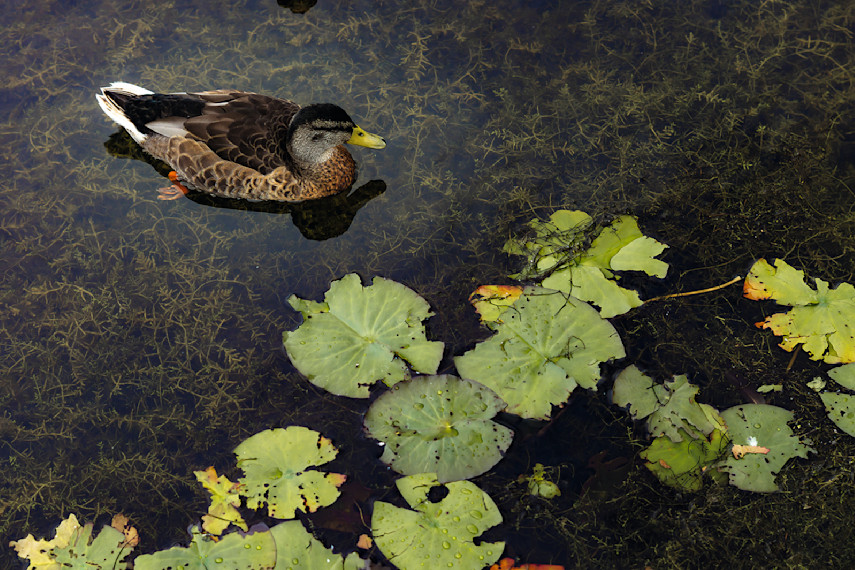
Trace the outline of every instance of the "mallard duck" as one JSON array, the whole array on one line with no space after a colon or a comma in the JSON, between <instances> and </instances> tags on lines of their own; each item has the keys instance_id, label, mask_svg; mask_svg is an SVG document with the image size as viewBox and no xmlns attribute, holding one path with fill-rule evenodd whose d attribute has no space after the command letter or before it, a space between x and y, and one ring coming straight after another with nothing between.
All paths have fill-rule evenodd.
<instances>
[{"instance_id":1,"label":"mallard duck","mask_svg":"<svg viewBox=\"0 0 855 570\"><path fill-rule=\"evenodd\" d=\"M356 163L342 144L347 143L378 149L385 148L385 140L358 127L344 110L333 104L314 104L303 107L293 102L249 92L222 90L193 93L158 94L128 83L115 82L96 95L99 105L110 118L124 128L142 148L174 169L178 180L199 191L230 198L298 202L329 196L349 189L356 180Z\"/></svg>"}]
</instances>

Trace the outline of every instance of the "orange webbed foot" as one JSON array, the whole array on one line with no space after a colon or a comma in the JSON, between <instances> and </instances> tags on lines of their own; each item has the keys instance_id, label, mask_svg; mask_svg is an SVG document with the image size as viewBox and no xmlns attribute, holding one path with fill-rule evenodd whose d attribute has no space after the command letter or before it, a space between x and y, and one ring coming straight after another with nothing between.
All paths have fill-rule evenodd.
<instances>
[{"instance_id":1,"label":"orange webbed foot","mask_svg":"<svg viewBox=\"0 0 855 570\"><path fill-rule=\"evenodd\" d=\"M158 189L159 194L158 199L161 200L173 200L178 199L188 194L189 190L182 184L178 180L178 176L175 171L171 171L168 175L169 180L173 183L168 187Z\"/></svg>"}]
</instances>

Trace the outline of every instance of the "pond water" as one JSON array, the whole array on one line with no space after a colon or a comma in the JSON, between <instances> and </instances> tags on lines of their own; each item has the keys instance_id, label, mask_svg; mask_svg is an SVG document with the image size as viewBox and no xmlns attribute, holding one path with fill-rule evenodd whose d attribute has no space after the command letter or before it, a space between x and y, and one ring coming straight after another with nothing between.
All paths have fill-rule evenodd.
<instances>
[{"instance_id":1,"label":"pond water","mask_svg":"<svg viewBox=\"0 0 855 570\"><path fill-rule=\"evenodd\" d=\"M286 301L291 294L319 301L331 282L349 273L393 279L411 287L430 303L429 337L446 343L441 372L454 372L451 358L489 336L466 301L470 292L483 283L506 283L522 261L501 252L507 238L560 208L582 209L601 219L625 213L637 216L644 232L671 246L662 257L672 265L665 281L628 273L623 282L648 296L710 287L745 273L757 258L780 258L832 283L853 280L855 152L853 124L855 7L848 3L800 1L575 2L320 0L306 12L268 0L77 1L28 2L3 14L0 101L0 371L0 453L7 467L0 471L0 566L19 564L7 542L27 535L46 536L69 513L100 524L121 511L142 535L142 553L187 541L185 529L204 512L207 500L191 472L212 465L235 476L232 449L244 438L268 428L303 424L331 438L341 450L330 470L349 474L365 518L373 499L394 500L394 475L379 463L380 449L360 431L367 402L334 397L311 385L292 367L281 346L281 334L301 321ZM614 567L807 566L819 558L832 567L854 561L851 547L827 552L827 542L852 543L852 439L836 433L806 382L828 369L800 354L787 371L789 358L769 333L752 326L773 308L743 299L737 286L709 294L653 304L614 320L632 362L661 379L684 373L702 388L702 399L720 409L744 401L724 375L735 373L751 385L786 383L786 390L769 401L796 412L795 432L812 438L817 455L786 466L778 481L785 493L761 495L710 485L697 494L679 493L660 484L635 457L646 435L606 399L609 377L622 363L602 369L607 381L599 392L577 392L554 422L512 422L517 440L502 464L474 481L495 498L506 522L486 538L507 541L507 556L570 567ZM160 92L234 88L306 102L334 102L389 144L385 150L354 149L360 172L353 195L318 204L257 210L234 202L157 201L157 189L169 184L101 112L93 97L100 87L121 79ZM352 506L308 522L325 542L347 550L365 529ZM549 466L563 493L551 501L529 496L516 480L539 462Z\"/></svg>"}]
</instances>

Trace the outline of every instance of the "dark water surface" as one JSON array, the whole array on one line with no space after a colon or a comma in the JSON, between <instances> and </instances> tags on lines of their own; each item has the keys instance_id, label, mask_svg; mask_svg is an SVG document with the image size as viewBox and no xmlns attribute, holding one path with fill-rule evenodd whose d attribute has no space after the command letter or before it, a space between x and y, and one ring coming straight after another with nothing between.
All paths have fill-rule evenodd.
<instances>
[{"instance_id":1,"label":"dark water surface","mask_svg":"<svg viewBox=\"0 0 855 570\"><path fill-rule=\"evenodd\" d=\"M100 523L123 511L140 531L142 553L185 541L185 528L203 514L207 500L191 472L212 465L229 473L234 445L263 429L296 424L319 430L342 450L331 467L371 490L371 499L392 497L394 476L378 463L379 449L359 431L367 402L336 398L312 386L291 367L281 348L281 332L300 322L285 300L292 294L319 300L331 281L351 272L400 280L427 299L435 311L428 335L447 344L442 371L452 372L451 358L486 337L465 299L481 283L504 282L520 261L503 255L500 246L528 220L567 206L600 215L636 214L644 231L671 246L664 256L672 268L666 281L627 276L647 296L708 287L745 273L755 259L781 257L814 277L853 282L855 7L847 2L688 1L684 2L322 1L302 15L269 1L47 1L8 5L0 17L0 403L0 567L16 567L14 553L4 545L31 532L44 537L68 513ZM578 393L553 425L521 425L507 460L475 481L496 499L506 521L488 539L508 541L509 556L576 567L811 567L816 560L837 568L853 562L853 442L830 426L818 398L803 384L827 368L801 355L785 376L788 359L770 335L751 326L773 308L743 300L737 288L650 306L614 320L627 347L628 359L662 379L683 372L702 387L702 400L722 409L742 401L723 375L734 369L752 385L785 382L786 390L770 402L796 412L795 432L812 438L818 455L786 466L779 479L783 493L762 496L714 485L689 496L663 486L636 459L645 435L599 393ZM352 149L361 168L355 197L263 212L155 198L167 181L146 162L123 157L130 148L94 102L98 88L119 79L164 92L232 87L307 102L335 102L363 127L387 138L386 150ZM551 502L527 495L516 479L538 461L552 467L564 494ZM316 523L319 536L345 550L364 529Z\"/></svg>"}]
</instances>

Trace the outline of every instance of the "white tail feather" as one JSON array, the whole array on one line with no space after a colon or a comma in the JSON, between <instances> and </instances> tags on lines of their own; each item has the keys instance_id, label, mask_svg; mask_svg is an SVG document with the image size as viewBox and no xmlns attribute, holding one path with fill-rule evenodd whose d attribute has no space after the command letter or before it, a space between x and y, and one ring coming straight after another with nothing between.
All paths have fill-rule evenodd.
<instances>
[{"instance_id":1,"label":"white tail feather","mask_svg":"<svg viewBox=\"0 0 855 570\"><path fill-rule=\"evenodd\" d=\"M97 95L96 98L101 108L107 116L126 130L138 144L142 144L146 140L147 136L138 130L120 107L117 106L106 94L110 92L120 93L130 95L143 95L152 94L153 92L138 86L129 83L121 82L113 82L110 86L101 88L102 93Z\"/></svg>"}]
</instances>

